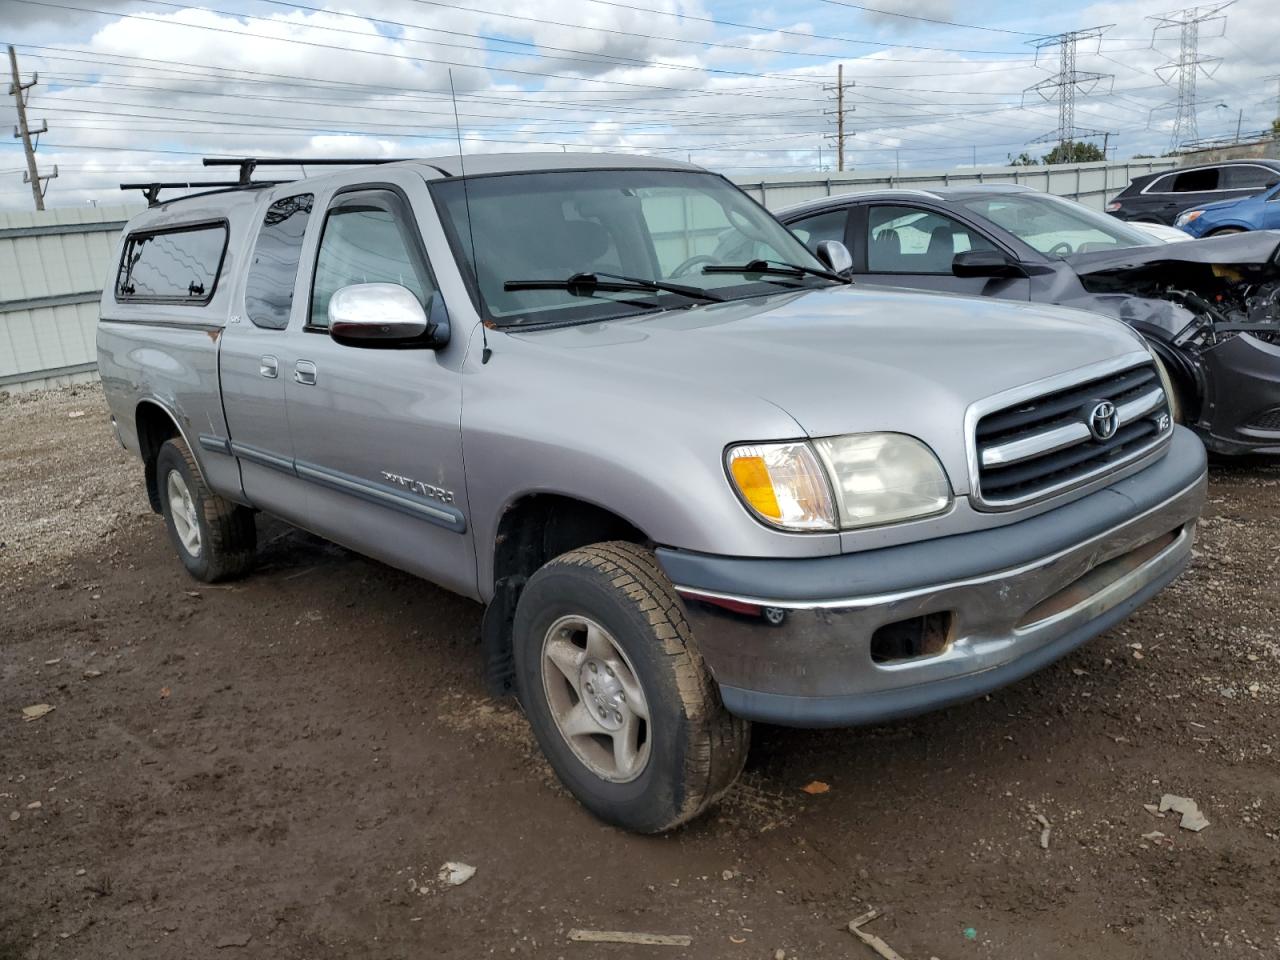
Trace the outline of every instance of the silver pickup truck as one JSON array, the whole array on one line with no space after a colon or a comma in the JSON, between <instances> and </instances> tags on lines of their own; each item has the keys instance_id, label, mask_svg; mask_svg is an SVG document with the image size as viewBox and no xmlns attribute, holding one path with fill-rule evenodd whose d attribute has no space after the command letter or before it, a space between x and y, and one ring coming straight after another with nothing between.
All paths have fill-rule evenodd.
<instances>
[{"instance_id":1,"label":"silver pickup truck","mask_svg":"<svg viewBox=\"0 0 1280 960\"><path fill-rule=\"evenodd\" d=\"M698 815L732 784L746 757L750 721L817 727L881 722L975 697L1032 673L1118 622L1175 578L1188 562L1207 477L1201 442L1171 421L1161 372L1140 337L1120 323L1074 310L849 286L847 250L829 243L816 255L726 179L686 164L610 155L522 154L370 165L289 183L253 183L155 204L129 222L100 308L99 364L118 438L142 459L147 492L187 570L202 581L244 576L254 563L256 511L265 512L483 603L482 651L490 689L517 694L545 754L567 787L598 816L635 831L662 831ZM757 260L722 262L735 233L751 241Z\"/></svg>"}]
</instances>

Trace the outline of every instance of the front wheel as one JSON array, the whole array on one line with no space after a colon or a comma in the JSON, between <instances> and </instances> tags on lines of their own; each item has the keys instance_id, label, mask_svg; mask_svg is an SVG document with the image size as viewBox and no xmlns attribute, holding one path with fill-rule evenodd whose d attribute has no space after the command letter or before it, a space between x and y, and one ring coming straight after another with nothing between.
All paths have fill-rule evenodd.
<instances>
[{"instance_id":1,"label":"front wheel","mask_svg":"<svg viewBox=\"0 0 1280 960\"><path fill-rule=\"evenodd\" d=\"M165 442L161 448L156 461L156 478L163 516L171 539L186 569L196 579L205 582L215 582L243 576L253 567L256 550L256 532L253 511L213 494L207 487L186 441L176 437Z\"/></svg>"},{"instance_id":2,"label":"front wheel","mask_svg":"<svg viewBox=\"0 0 1280 960\"><path fill-rule=\"evenodd\" d=\"M670 829L699 815L726 791L742 769L749 741L749 723L728 714L695 645L676 594L650 551L626 542L609 542L578 549L550 561L531 577L518 602L514 627L514 649L520 699L542 749L561 781L585 807L603 820L634 832L655 833Z\"/></svg>"}]
</instances>

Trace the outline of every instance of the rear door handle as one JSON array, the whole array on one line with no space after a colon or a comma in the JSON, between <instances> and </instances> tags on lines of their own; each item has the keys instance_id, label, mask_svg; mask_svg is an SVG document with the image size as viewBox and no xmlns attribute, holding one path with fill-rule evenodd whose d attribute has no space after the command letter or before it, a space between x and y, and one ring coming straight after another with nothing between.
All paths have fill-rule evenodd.
<instances>
[{"instance_id":1,"label":"rear door handle","mask_svg":"<svg viewBox=\"0 0 1280 960\"><path fill-rule=\"evenodd\" d=\"M305 385L315 385L317 381L317 370L316 366L313 362L305 360L298 360L295 365L295 369L294 378L297 383Z\"/></svg>"},{"instance_id":2,"label":"rear door handle","mask_svg":"<svg viewBox=\"0 0 1280 960\"><path fill-rule=\"evenodd\" d=\"M262 377L274 379L278 377L278 361L276 357L268 355L260 358L259 372Z\"/></svg>"}]
</instances>

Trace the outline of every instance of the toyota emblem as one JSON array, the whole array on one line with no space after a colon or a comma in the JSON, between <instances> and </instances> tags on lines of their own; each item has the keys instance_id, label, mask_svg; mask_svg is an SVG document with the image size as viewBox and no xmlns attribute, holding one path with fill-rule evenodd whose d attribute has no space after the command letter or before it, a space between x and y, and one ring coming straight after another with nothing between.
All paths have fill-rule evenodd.
<instances>
[{"instance_id":1,"label":"toyota emblem","mask_svg":"<svg viewBox=\"0 0 1280 960\"><path fill-rule=\"evenodd\" d=\"M1099 441L1106 441L1114 437L1118 429L1119 423L1118 411L1111 401L1099 401L1090 411L1087 418L1087 424L1093 437Z\"/></svg>"}]
</instances>

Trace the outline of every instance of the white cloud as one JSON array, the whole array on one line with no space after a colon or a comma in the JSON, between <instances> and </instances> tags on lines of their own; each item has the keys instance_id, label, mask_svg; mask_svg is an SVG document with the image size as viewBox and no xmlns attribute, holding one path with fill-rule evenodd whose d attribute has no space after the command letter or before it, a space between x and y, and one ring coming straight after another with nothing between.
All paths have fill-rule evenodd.
<instances>
[{"instance_id":1,"label":"white cloud","mask_svg":"<svg viewBox=\"0 0 1280 960\"><path fill-rule=\"evenodd\" d=\"M851 102L849 156L858 168L943 168L972 162L993 163L1019 152L1056 127L1055 105L1022 100L1020 91L1048 75L1054 64L1034 67L1018 39L987 38L981 46L1019 52L1014 58L917 49L954 43L954 31L930 27L912 33L911 47L870 49L823 37L836 32L829 6L803 3L748 18L767 30L720 27L581 0L564 0L553 9L560 24L505 19L502 12L534 17L535 6L499 0L457 0L490 12L393 0L378 5L378 17L423 26L405 31L344 14L350 6L317 13L218 0L218 7L253 9L266 22L191 10L139 7L148 19L97 18L98 30L81 43L63 39L65 31L26 29L26 42L90 50L68 56L110 64L77 63L23 48L24 70L39 68L43 80L32 96L32 116L51 125L40 149L42 168L59 162L63 174L50 189L50 203L118 200L121 179L205 178L198 154L432 156L455 150L448 72L452 62L467 152L573 148L662 152L727 170L814 169L820 148L830 164L833 100L822 88L834 81L835 62L821 54L843 55ZM1149 49L1147 14L1164 10L1168 0L1097 4L1071 14L1073 22L1115 22L1099 49L1081 45L1078 68L1115 74L1115 81L1077 99L1077 125L1119 133L1120 154L1163 152L1171 114L1150 111L1174 95L1152 73L1169 51ZM1202 49L1227 59L1213 80L1202 80L1201 134L1234 131L1235 111L1243 108L1246 131L1269 122L1275 90L1258 81L1280 71L1280 27L1263 0L1241 0L1231 8L1226 39L1205 39ZM19 174L0 173L0 206L24 207L31 201ZM743 13L720 15L714 6L662 0L667 11L746 22ZM868 5L946 19L955 13L938 2L892 6L871 0ZM516 55L479 36L504 37L536 45ZM0 172L22 167L21 150L0 151ZM1232 112L1212 109L1211 102L1227 102ZM0 101L0 123L12 104Z\"/></svg>"}]
</instances>

